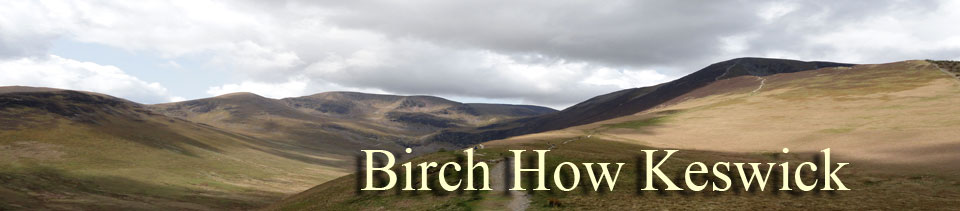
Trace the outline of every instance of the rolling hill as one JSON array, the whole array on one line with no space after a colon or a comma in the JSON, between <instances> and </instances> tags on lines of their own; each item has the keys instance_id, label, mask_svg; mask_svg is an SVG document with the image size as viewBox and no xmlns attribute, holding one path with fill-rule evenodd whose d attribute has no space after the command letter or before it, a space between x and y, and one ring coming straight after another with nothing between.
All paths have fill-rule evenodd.
<instances>
[{"instance_id":1,"label":"rolling hill","mask_svg":"<svg viewBox=\"0 0 960 211\"><path fill-rule=\"evenodd\" d=\"M359 175L345 176L321 185L272 205L267 210L368 209L494 210L512 208L549 209L558 206L565 209L600 209L617 210L640 209L846 209L863 210L886 209L942 209L960 206L960 141L960 111L954 108L960 101L960 81L955 77L956 67L944 65L939 61L907 61L884 64L842 65L833 63L810 65L808 70L784 71L771 74L743 71L730 75L715 72L737 62L733 60L710 66L685 78L706 78L708 82L677 92L655 91L690 83L672 82L649 88L626 90L598 97L557 113L526 119L530 121L555 115L560 116L594 106L600 111L585 110L577 114L593 112L597 115L575 115L570 122L586 123L560 129L486 142L477 159L497 163L494 168L503 168L509 149L549 149L547 166L555 166L561 162L627 162L619 181L614 191L595 192L589 191L560 192L553 188L552 176L546 182L555 190L520 193L502 191L470 192L392 191L366 192L357 190ZM640 191L640 150L657 149L681 149L662 169L670 176L681 178L686 164L695 161L710 163L721 161L775 163L817 161L816 152L831 147L836 160L850 163L839 175L852 191L819 191L815 192L734 190L730 192L656 191ZM463 154L454 150L417 157L412 162L431 161L444 162L462 159ZM646 106L629 100L664 92L675 93L668 98L646 97L659 100L656 105ZM618 105L635 105L633 114L605 105ZM491 178L495 184L504 184L504 177L495 172ZM453 171L430 173L457 176ZM581 181L579 189L588 189L589 184ZM789 153L781 152L782 148L790 148ZM817 177L813 172L805 178Z\"/></svg>"},{"instance_id":2,"label":"rolling hill","mask_svg":"<svg viewBox=\"0 0 960 211\"><path fill-rule=\"evenodd\" d=\"M314 183L337 177L348 171L298 160L295 154L275 148L268 141L233 133L209 126L169 117L153 112L142 105L110 96L66 90L40 89L25 87L0 88L0 153L0 208L7 209L233 209L256 207Z\"/></svg>"},{"instance_id":3,"label":"rolling hill","mask_svg":"<svg viewBox=\"0 0 960 211\"><path fill-rule=\"evenodd\" d=\"M247 93L236 93L212 98L160 105L145 105L97 93L34 87L0 87L0 210L17 209L157 210L228 210L257 208L315 185L349 173L352 169L353 155L361 149L396 149L403 145L414 143L417 137L442 127L476 126L499 120L554 111L542 107L507 105L464 104L433 97L417 96L406 97L349 93L327 93L300 98L270 99ZM340 103L354 110L330 115L323 105ZM355 98L321 99L333 95L360 96ZM450 125L430 125L434 121L449 121Z\"/></svg>"},{"instance_id":4,"label":"rolling hill","mask_svg":"<svg viewBox=\"0 0 960 211\"><path fill-rule=\"evenodd\" d=\"M419 152L429 152L444 148L455 148L450 144L426 142L426 138L442 129L479 127L501 121L556 112L552 109L535 106L491 104L466 104L430 96L403 96L345 92L327 92L308 96L282 99L269 99L250 93L236 93L210 98L148 106L159 113L221 128L234 132L301 148L300 153L322 156L332 156L344 161L339 167L348 167L360 149L383 149L398 151L405 147L417 147Z\"/></svg>"},{"instance_id":5,"label":"rolling hill","mask_svg":"<svg viewBox=\"0 0 960 211\"><path fill-rule=\"evenodd\" d=\"M515 120L477 128L445 130L434 137L433 141L463 146L508 137L571 127L633 114L650 109L716 82L743 76L751 76L760 77L782 73L789 73L831 67L847 67L853 64L848 64L828 62L809 62L781 59L755 58L738 58L713 64L693 73L673 81L653 86L627 89L595 97L555 113Z\"/></svg>"}]
</instances>

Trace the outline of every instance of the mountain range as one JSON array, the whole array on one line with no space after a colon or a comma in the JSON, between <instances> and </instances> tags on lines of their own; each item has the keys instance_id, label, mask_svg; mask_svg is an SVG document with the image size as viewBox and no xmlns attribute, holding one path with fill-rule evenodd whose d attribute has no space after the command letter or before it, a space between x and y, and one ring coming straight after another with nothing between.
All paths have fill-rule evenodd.
<instances>
[{"instance_id":1,"label":"mountain range","mask_svg":"<svg viewBox=\"0 0 960 211\"><path fill-rule=\"evenodd\" d=\"M862 209L884 208L891 197L913 197L900 208L921 204L925 206L957 205L958 194L960 142L949 137L960 137L955 105L960 102L960 66L956 61L915 61L858 65L842 63L759 58L739 58L713 64L671 82L600 95L560 111L540 106L461 103L433 96L404 96L341 92L329 92L300 97L273 99L246 92L174 103L146 105L98 93L33 87L1 87L0 95L0 209L246 209L264 207L271 209L503 209L518 204L527 208L547 208L549 199L563 201L565 207L577 209L604 204L613 209L637 208L637 204L678 205L670 200L685 200L699 204L710 203L710 198L636 197L628 180L625 190L601 196L586 194L526 194L502 196L460 194L442 195L432 200L387 193L366 195L355 192L357 157L360 149L382 149L397 152L410 146L417 153L400 159L441 161L455 159L458 149L484 143L483 159L502 160L507 149L552 149L559 160L632 160L640 149L689 149L680 159L701 160L735 159L751 161L802 160L820 148L833 147L840 158L856 161L852 177L861 193L840 195L834 203L821 203L820 209L849 202ZM775 199L721 196L716 199L748 209L777 208L793 205L780 197ZM927 188L942 196L915 195ZM784 155L774 153L787 146L795 153ZM818 201L817 196L802 195L797 200Z\"/></svg>"},{"instance_id":2,"label":"mountain range","mask_svg":"<svg viewBox=\"0 0 960 211\"><path fill-rule=\"evenodd\" d=\"M31 87L1 87L0 92L0 164L0 194L1 208L62 209L73 207L88 209L152 208L187 209L219 209L252 208L348 173L356 155L362 149L400 150L404 147L423 145L423 137L443 128L476 127L499 121L554 112L555 110L537 106L486 104L466 104L430 96L398 96L343 92L331 92L296 98L271 99L248 93L237 93L209 98L167 104L145 105L98 93ZM426 152L438 146L420 146Z\"/></svg>"}]
</instances>

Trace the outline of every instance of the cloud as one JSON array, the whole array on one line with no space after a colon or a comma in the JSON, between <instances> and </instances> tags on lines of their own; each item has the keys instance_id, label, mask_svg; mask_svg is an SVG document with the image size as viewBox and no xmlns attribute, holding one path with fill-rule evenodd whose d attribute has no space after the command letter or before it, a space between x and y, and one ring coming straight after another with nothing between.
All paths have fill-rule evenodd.
<instances>
[{"instance_id":1,"label":"cloud","mask_svg":"<svg viewBox=\"0 0 960 211\"><path fill-rule=\"evenodd\" d=\"M4 73L0 80L0 85L7 86L13 85L47 87L76 90L92 91L111 95L139 102L150 103L168 102L182 99L168 94L166 88L157 83L150 83L129 75L117 67L73 60L64 58L54 55L43 57L33 57L9 60L0 60L0 72Z\"/></svg>"},{"instance_id":2,"label":"cloud","mask_svg":"<svg viewBox=\"0 0 960 211\"><path fill-rule=\"evenodd\" d=\"M249 92L270 98L280 98L306 95L306 88L310 80L302 77L300 78L290 78L287 82L281 83L267 83L252 81L244 81L240 83L227 84L211 87L205 92L215 96L238 92Z\"/></svg>"},{"instance_id":3,"label":"cloud","mask_svg":"<svg viewBox=\"0 0 960 211\"><path fill-rule=\"evenodd\" d=\"M539 1L513 0L467 1L422 0L406 1L249 1L185 0L109 1L49 1L0 1L0 59L45 56L53 40L62 39L103 45L134 52L143 52L167 60L207 60L207 66L224 72L234 83L204 85L208 94L236 91L260 91L266 96L282 97L334 90L364 90L397 94L426 94L453 97L496 99L562 107L594 96L625 88L651 85L687 74L709 64L736 57L755 56L865 63L879 63L910 59L960 59L960 30L949 27L960 19L960 4L955 1L911 1L881 0L868 3L841 1L707 1L694 3L682 1L581 1L573 0Z\"/></svg>"},{"instance_id":4,"label":"cloud","mask_svg":"<svg viewBox=\"0 0 960 211\"><path fill-rule=\"evenodd\" d=\"M653 85L665 81L668 77L651 70L640 70L624 67L599 66L580 61L570 61L560 58L551 58L536 54L518 55L505 55L485 50L475 49L456 49L420 41L406 40L395 40L378 48L360 52L344 57L334 57L312 64L305 69L309 78L320 78L338 83L343 86L377 89L400 94L424 94L446 96L475 97L493 99L512 99L522 102L561 107L573 102L578 102L601 93L627 88Z\"/></svg>"},{"instance_id":5,"label":"cloud","mask_svg":"<svg viewBox=\"0 0 960 211\"><path fill-rule=\"evenodd\" d=\"M46 51L51 42L69 31L71 21L69 16L59 15L62 8L55 8L57 4L53 6L42 4L38 2L18 1L8 1L0 3L0 59L11 58L15 58L25 56L44 56L48 53Z\"/></svg>"}]
</instances>

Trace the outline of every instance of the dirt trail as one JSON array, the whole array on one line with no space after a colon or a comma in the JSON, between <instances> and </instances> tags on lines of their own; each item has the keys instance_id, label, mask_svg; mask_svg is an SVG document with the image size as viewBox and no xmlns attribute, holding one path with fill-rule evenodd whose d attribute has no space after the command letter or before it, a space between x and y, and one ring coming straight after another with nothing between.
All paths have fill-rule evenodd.
<instances>
[{"instance_id":1,"label":"dirt trail","mask_svg":"<svg viewBox=\"0 0 960 211\"><path fill-rule=\"evenodd\" d=\"M953 80L957 83L960 84L960 75L952 73L943 68L940 68L938 65L937 68L938 69L945 74L952 77L953 78L958 80Z\"/></svg>"},{"instance_id":2,"label":"dirt trail","mask_svg":"<svg viewBox=\"0 0 960 211\"><path fill-rule=\"evenodd\" d=\"M507 173L510 169L508 164L512 164L514 157L509 157L491 166L490 177L490 186L494 191L487 193L484 197L484 201L478 204L477 210L525 210L529 207L531 202L530 197L525 191L517 191L507 190L513 185L512 182L513 175ZM586 138L590 138L593 134L592 132L590 135L577 137L565 140L558 144L549 144L548 151L568 143Z\"/></svg>"},{"instance_id":3,"label":"dirt trail","mask_svg":"<svg viewBox=\"0 0 960 211\"><path fill-rule=\"evenodd\" d=\"M760 83L759 87L758 87L754 90L750 93L756 94L754 93L756 93L762 89L765 84L766 79L762 77L756 77L761 80Z\"/></svg>"},{"instance_id":4,"label":"dirt trail","mask_svg":"<svg viewBox=\"0 0 960 211\"><path fill-rule=\"evenodd\" d=\"M507 175L507 162L513 163L513 158L511 157L498 163L492 168L490 173L491 181L491 188L494 189L494 194L501 194L505 192L508 186L512 186L512 180L508 181L508 176L512 179L512 175ZM504 207L510 210L526 210L530 204L529 196L523 191L511 191L506 194L509 198Z\"/></svg>"}]
</instances>

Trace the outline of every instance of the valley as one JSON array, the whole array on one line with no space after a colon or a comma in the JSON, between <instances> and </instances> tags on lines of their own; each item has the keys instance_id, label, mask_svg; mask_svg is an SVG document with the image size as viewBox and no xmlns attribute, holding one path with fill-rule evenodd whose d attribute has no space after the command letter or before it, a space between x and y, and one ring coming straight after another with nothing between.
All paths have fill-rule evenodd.
<instances>
[{"instance_id":1,"label":"valley","mask_svg":"<svg viewBox=\"0 0 960 211\"><path fill-rule=\"evenodd\" d=\"M301 99L276 100L243 93L172 104L144 105L97 93L27 87L2 87L0 94L0 209L179 209L183 210L250 209L264 206L285 196L350 173L354 159L361 149L397 150L401 146L418 147L428 152L433 147L418 141L420 137L442 128L482 125L488 122L553 111L542 107L487 104L464 104L433 97L409 97L374 95L358 93L328 93ZM365 107L351 105L349 110L327 110L324 105L339 103L365 103L361 100L327 101L320 99L324 95L343 95L374 100ZM390 118L392 113L402 113L416 118ZM430 121L450 121L450 125L430 125Z\"/></svg>"},{"instance_id":2,"label":"valley","mask_svg":"<svg viewBox=\"0 0 960 211\"><path fill-rule=\"evenodd\" d=\"M545 166L556 166L562 162L592 162L627 163L621 177L636 179L619 180L614 191L603 192L583 191L564 192L556 190L526 192L530 210L559 208L570 209L934 209L959 206L960 168L957 164L960 157L958 110L952 108L960 101L960 85L952 75L945 74L935 63L914 60L892 63L819 68L813 70L758 76L739 76L713 82L636 113L557 130L517 136L483 143L485 147L476 153L486 155L486 161L515 159L508 150L551 150ZM660 191L642 191L645 187L643 150L682 150L661 167L666 176L676 181L685 181L683 174L690 162L716 163L722 162L790 163L794 166L803 162L822 163L821 151L831 147L832 161L847 163L838 174L849 191L823 191L823 172L801 171L799 181L821 181L812 192L803 192L797 184L788 185L793 191L760 191L737 184L728 192L677 190L664 190L668 185L661 182L653 184ZM270 206L269 210L336 209L380 209L387 204L402 209L495 210L510 207L514 200L504 199L512 193L500 191L451 193L361 192L320 201L316 198L350 190L356 177L347 175ZM463 155L456 152L444 152L421 157L415 160L449 161ZM770 168L773 188L785 184L774 176L783 172ZM724 183L714 178L694 178L698 184L710 181ZM527 172L523 183L536 184L535 178ZM590 189L590 182L581 178L579 189ZM730 178L740 178L740 173L731 171ZM548 176L546 182L551 186L555 182ZM456 175L455 171L436 173Z\"/></svg>"},{"instance_id":3,"label":"valley","mask_svg":"<svg viewBox=\"0 0 960 211\"><path fill-rule=\"evenodd\" d=\"M714 64L674 81L648 87L629 89L598 96L560 111L537 106L461 103L431 96L401 96L343 92L329 92L300 97L273 99L250 93L237 93L181 102L146 105L98 93L31 87L2 87L0 95L0 209L130 209L227 210L244 209L289 210L423 209L452 210L549 209L553 208L582 209L706 208L723 209L920 209L959 205L960 163L960 123L955 105L960 104L960 85L951 62L919 60L862 65L755 58L740 58ZM680 185L688 184L684 174L690 163L790 163L795 170L802 162L820 163L825 148L830 148L832 162L849 163L836 174L850 191L834 191L806 186L810 181L823 181L823 173L806 166L805 170L785 172L773 167L748 165L725 172L730 182L704 174L690 178L697 184L729 184L730 191L669 190L659 175L648 190L643 163L657 164L643 155L644 150L682 150L661 166L664 176ZM488 165L492 190L445 190L443 184L454 184L469 172L411 166L410 175L395 165L394 172L414 179L396 181L396 188L408 185L424 190L400 190L361 191L361 150L380 150L397 155L397 163L465 162L467 148L477 150L470 158ZM570 165L554 171L562 163L624 163L614 190L601 184L595 188L582 169L580 181L574 186L555 187L554 174L570 179ZM512 162L517 160L509 150L551 150L544 160L548 191L532 191L537 178L525 171L521 183L528 191L512 190ZM755 183L737 181L759 169L768 170L767 191L759 191ZM782 173L791 173L788 181L780 180ZM523 157L524 168L532 168Z\"/></svg>"}]
</instances>

